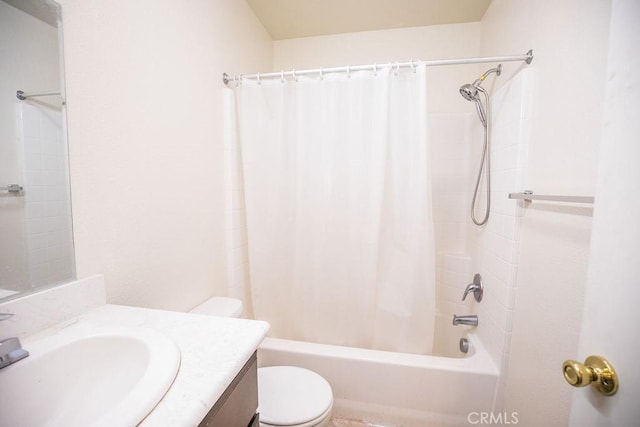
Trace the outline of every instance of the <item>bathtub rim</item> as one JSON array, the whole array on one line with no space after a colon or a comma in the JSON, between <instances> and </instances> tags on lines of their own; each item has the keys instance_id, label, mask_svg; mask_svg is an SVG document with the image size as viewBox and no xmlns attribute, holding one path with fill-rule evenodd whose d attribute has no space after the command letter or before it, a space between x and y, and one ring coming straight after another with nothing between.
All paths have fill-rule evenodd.
<instances>
[{"instance_id":1,"label":"bathtub rim","mask_svg":"<svg viewBox=\"0 0 640 427\"><path fill-rule=\"evenodd\" d=\"M428 368L436 367L457 372L495 375L499 375L499 370L476 333L467 333L470 342L475 348L474 354L468 357L454 358L443 356L424 355L376 350L316 343L269 337L265 337L258 349L284 351L300 354L320 356L330 358L342 358L357 359L368 362L393 364L407 367Z\"/></svg>"}]
</instances>

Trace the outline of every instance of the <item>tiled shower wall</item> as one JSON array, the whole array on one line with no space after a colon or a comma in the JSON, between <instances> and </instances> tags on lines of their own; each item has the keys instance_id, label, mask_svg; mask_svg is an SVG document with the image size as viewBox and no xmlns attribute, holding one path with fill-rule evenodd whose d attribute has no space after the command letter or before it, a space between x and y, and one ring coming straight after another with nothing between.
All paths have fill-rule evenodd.
<instances>
[{"instance_id":1,"label":"tiled shower wall","mask_svg":"<svg viewBox=\"0 0 640 427\"><path fill-rule=\"evenodd\" d=\"M71 227L71 213L68 171L68 155L62 129L62 115L59 108L53 108L45 104L24 102L19 105L20 111L19 116L22 144L24 152L24 193L26 209L26 226L29 284L34 287L67 281L73 279L74 266L73 245Z\"/></svg>"},{"instance_id":2,"label":"tiled shower wall","mask_svg":"<svg viewBox=\"0 0 640 427\"><path fill-rule=\"evenodd\" d=\"M493 117L491 148L492 174L491 193L491 216L486 227L476 227L469 224L469 252L471 256L473 272L481 272L484 280L485 294L482 303L472 302L468 303L479 318L478 334L502 373L507 372L518 269L518 264L520 233L520 220L523 213L522 202L508 198L509 192L520 192L524 190L525 162L528 149L532 78L530 70L523 70L492 95ZM500 383L498 389L499 394L503 388ZM503 374L500 382L504 381Z\"/></svg>"},{"instance_id":3,"label":"tiled shower wall","mask_svg":"<svg viewBox=\"0 0 640 427\"><path fill-rule=\"evenodd\" d=\"M436 309L438 314L445 317L451 317L453 313L462 314L460 299L465 285L470 282L470 260L467 254L468 215L470 203L470 168L476 166L475 161L469 157L470 129L475 117L468 113L430 113L428 117L432 197L432 207L434 222L434 231L436 259Z\"/></svg>"},{"instance_id":4,"label":"tiled shower wall","mask_svg":"<svg viewBox=\"0 0 640 427\"><path fill-rule=\"evenodd\" d=\"M478 334L502 373L508 360L517 272L521 202L508 199L508 193L522 191L528 136L531 71L525 70L492 94L491 153L491 214L487 225L480 227L474 225L470 218L470 206L483 144L483 129L476 114L429 115L431 129L433 206L436 235L437 265L437 301L438 313L443 316L477 314L479 318ZM462 303L461 298L467 284L471 283L475 272L482 275L485 288L484 300L479 304L470 296ZM482 185L475 211L480 218L484 212L485 198Z\"/></svg>"},{"instance_id":5,"label":"tiled shower wall","mask_svg":"<svg viewBox=\"0 0 640 427\"><path fill-rule=\"evenodd\" d=\"M508 199L508 193L523 191L523 180L529 128L530 71L524 70L492 94L491 159L491 214L487 225L479 227L473 224L470 218L470 202L477 174L483 142L483 129L476 114L455 116L444 120L438 115L430 116L431 126L445 131L432 134L431 144L435 146L433 161L437 164L444 163L455 177L440 173L447 167L437 166L433 169L433 204L436 233L436 248L438 253L437 274L437 301L438 313L443 316L477 314L480 320L476 331L498 366L504 373L508 361L518 262L519 233L522 202ZM475 272L482 275L485 291L483 301L478 303L470 296L462 303L461 298L467 284L471 283ZM485 194L482 185L477 202L476 216L482 217L485 205ZM458 159L454 153L443 153L436 147L444 145L444 141L449 141L448 148L459 152ZM462 225L462 231L456 227L457 235L446 231L451 229L450 220ZM459 189L457 182L464 183L464 189ZM464 144L456 145L457 140L464 140Z\"/></svg>"}]
</instances>

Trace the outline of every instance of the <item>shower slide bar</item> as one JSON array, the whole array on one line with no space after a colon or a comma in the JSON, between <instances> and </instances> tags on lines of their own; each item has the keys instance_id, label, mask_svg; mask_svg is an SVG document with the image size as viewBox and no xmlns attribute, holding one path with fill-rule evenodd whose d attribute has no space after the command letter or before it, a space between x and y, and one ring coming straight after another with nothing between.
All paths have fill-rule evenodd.
<instances>
[{"instance_id":1,"label":"shower slide bar","mask_svg":"<svg viewBox=\"0 0 640 427\"><path fill-rule=\"evenodd\" d=\"M244 79L269 79L280 78L283 82L286 77L292 77L295 79L299 76L313 74L317 74L321 76L328 73L337 73L344 72L348 73L357 71L370 70L376 71L377 69L390 68L396 70L403 68L415 67L419 65L431 66L450 65L469 64L495 62L523 61L530 65L533 59L533 50L529 50L526 54L505 56L446 59L402 62L349 66L333 67L314 69L297 70L274 72L235 75L231 76L223 72L222 80L225 85L231 82L240 82Z\"/></svg>"},{"instance_id":2,"label":"shower slide bar","mask_svg":"<svg viewBox=\"0 0 640 427\"><path fill-rule=\"evenodd\" d=\"M50 91L32 92L26 93L20 90L19 89L16 93L16 97L20 100L26 100L26 99L31 97L50 96L61 95L61 91Z\"/></svg>"},{"instance_id":3,"label":"shower slide bar","mask_svg":"<svg viewBox=\"0 0 640 427\"><path fill-rule=\"evenodd\" d=\"M563 202L572 203L580 203L591 204L595 202L595 197L589 196L572 196L550 195L536 195L531 191L526 191L521 193L509 193L509 199L520 199L525 201L530 202L534 200L549 201Z\"/></svg>"}]
</instances>

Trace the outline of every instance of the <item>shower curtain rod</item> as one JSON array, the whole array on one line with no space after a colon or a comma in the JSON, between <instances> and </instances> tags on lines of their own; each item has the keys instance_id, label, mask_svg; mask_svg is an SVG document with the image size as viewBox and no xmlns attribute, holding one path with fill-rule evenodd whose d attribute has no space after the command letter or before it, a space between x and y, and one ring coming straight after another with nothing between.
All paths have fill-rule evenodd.
<instances>
[{"instance_id":1,"label":"shower curtain rod","mask_svg":"<svg viewBox=\"0 0 640 427\"><path fill-rule=\"evenodd\" d=\"M415 61L351 66L333 67L314 69L297 70L274 72L249 74L245 75L241 74L231 76L223 72L222 80L225 85L231 82L239 82L245 78L258 80L265 79L279 78L283 80L286 77L292 77L296 78L303 75L333 73L372 70L387 68L398 69L412 67L419 65L431 66L450 65L468 64L494 62L523 61L530 65L533 59L533 50L531 49L526 54L505 56L467 58Z\"/></svg>"}]
</instances>

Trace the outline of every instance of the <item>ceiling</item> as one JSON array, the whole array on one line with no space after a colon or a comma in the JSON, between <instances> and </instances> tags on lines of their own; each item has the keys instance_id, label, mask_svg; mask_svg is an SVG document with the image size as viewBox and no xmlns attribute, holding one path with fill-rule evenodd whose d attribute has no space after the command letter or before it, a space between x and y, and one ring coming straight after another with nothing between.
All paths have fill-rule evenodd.
<instances>
[{"instance_id":1,"label":"ceiling","mask_svg":"<svg viewBox=\"0 0 640 427\"><path fill-rule=\"evenodd\" d=\"M459 23L476 22L481 20L491 1L492 0L246 0L274 40L323 35L365 31Z\"/></svg>"},{"instance_id":2,"label":"ceiling","mask_svg":"<svg viewBox=\"0 0 640 427\"><path fill-rule=\"evenodd\" d=\"M6 3L52 26L57 27L58 15L58 7L46 0L1 0Z\"/></svg>"}]
</instances>

